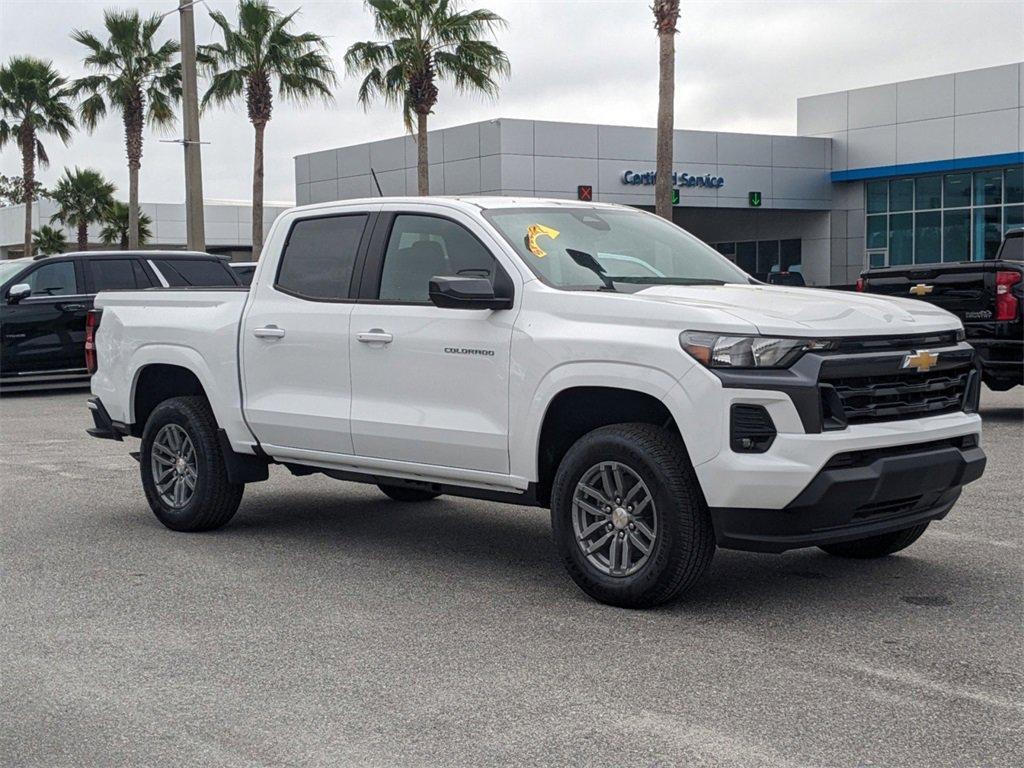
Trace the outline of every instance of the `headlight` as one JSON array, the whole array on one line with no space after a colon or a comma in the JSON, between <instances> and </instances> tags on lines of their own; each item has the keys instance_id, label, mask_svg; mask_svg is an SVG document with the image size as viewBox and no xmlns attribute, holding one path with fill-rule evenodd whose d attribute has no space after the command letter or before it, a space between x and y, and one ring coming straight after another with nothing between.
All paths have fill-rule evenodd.
<instances>
[{"instance_id":1,"label":"headlight","mask_svg":"<svg viewBox=\"0 0 1024 768\"><path fill-rule=\"evenodd\" d=\"M827 340L755 336L734 336L695 331L685 331L679 335L681 346L688 354L706 367L717 368L787 368L808 350L825 350L834 348L836 342Z\"/></svg>"}]
</instances>

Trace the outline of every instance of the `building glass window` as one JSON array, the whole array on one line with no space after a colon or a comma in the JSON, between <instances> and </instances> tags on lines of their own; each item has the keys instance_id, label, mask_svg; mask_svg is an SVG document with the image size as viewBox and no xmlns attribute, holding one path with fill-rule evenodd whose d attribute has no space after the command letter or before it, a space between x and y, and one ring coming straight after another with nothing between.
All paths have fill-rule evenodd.
<instances>
[{"instance_id":1,"label":"building glass window","mask_svg":"<svg viewBox=\"0 0 1024 768\"><path fill-rule=\"evenodd\" d=\"M925 211L914 214L914 263L925 263L938 262L941 257L941 211Z\"/></svg>"},{"instance_id":2,"label":"building glass window","mask_svg":"<svg viewBox=\"0 0 1024 768\"><path fill-rule=\"evenodd\" d=\"M942 179L938 176L918 178L916 182L915 199L915 208L918 210L938 209L942 207L941 197L942 189Z\"/></svg>"},{"instance_id":3,"label":"building glass window","mask_svg":"<svg viewBox=\"0 0 1024 768\"><path fill-rule=\"evenodd\" d=\"M1002 235L1001 224L1001 208L994 207L975 208L974 214L973 249L974 260L982 260L994 258L998 250Z\"/></svg>"},{"instance_id":4,"label":"building glass window","mask_svg":"<svg viewBox=\"0 0 1024 768\"><path fill-rule=\"evenodd\" d=\"M788 239L786 240L772 240L713 243L713 247L746 272L761 281L767 281L769 273L778 272L800 272L802 268L801 239Z\"/></svg>"},{"instance_id":5,"label":"building glass window","mask_svg":"<svg viewBox=\"0 0 1024 768\"><path fill-rule=\"evenodd\" d=\"M904 265L913 263L913 215L909 213L900 213L889 216L889 264L894 265Z\"/></svg>"},{"instance_id":6,"label":"building glass window","mask_svg":"<svg viewBox=\"0 0 1024 768\"><path fill-rule=\"evenodd\" d=\"M914 178L907 178L905 179L895 179L890 182L889 197L889 210L894 212L914 210Z\"/></svg>"},{"instance_id":7,"label":"building glass window","mask_svg":"<svg viewBox=\"0 0 1024 768\"><path fill-rule=\"evenodd\" d=\"M1008 204L1020 203L1024 203L1024 165L1019 165L1005 170L1004 202Z\"/></svg>"},{"instance_id":8,"label":"building glass window","mask_svg":"<svg viewBox=\"0 0 1024 768\"><path fill-rule=\"evenodd\" d=\"M1021 215L1024 198L1024 166L1006 168L865 182L865 252L888 251L887 263L893 265L991 259L995 256L1003 233L1014 226L1022 226Z\"/></svg>"},{"instance_id":9,"label":"building glass window","mask_svg":"<svg viewBox=\"0 0 1024 768\"><path fill-rule=\"evenodd\" d=\"M871 181L866 183L866 209L867 213L885 213L888 209L888 184L884 181Z\"/></svg>"},{"instance_id":10,"label":"building glass window","mask_svg":"<svg viewBox=\"0 0 1024 768\"><path fill-rule=\"evenodd\" d=\"M873 215L867 217L866 238L866 246L868 250L877 249L884 249L887 245L887 216L883 215Z\"/></svg>"},{"instance_id":11,"label":"building glass window","mask_svg":"<svg viewBox=\"0 0 1024 768\"><path fill-rule=\"evenodd\" d=\"M780 241L780 267L781 271L790 271L795 267L800 267L802 259L801 256L801 239L789 239Z\"/></svg>"},{"instance_id":12,"label":"building glass window","mask_svg":"<svg viewBox=\"0 0 1024 768\"><path fill-rule=\"evenodd\" d=\"M955 262L968 261L970 257L970 209L944 210L943 217L942 260L948 262Z\"/></svg>"},{"instance_id":13,"label":"building glass window","mask_svg":"<svg viewBox=\"0 0 1024 768\"><path fill-rule=\"evenodd\" d=\"M757 243L756 242L742 242L736 244L736 252L735 263L742 269L749 274L754 275L756 271L756 261Z\"/></svg>"},{"instance_id":14,"label":"building glass window","mask_svg":"<svg viewBox=\"0 0 1024 768\"><path fill-rule=\"evenodd\" d=\"M1024 227L1024 206L1019 205L1009 206L1004 208L1004 222L1003 229L1004 233L1012 229Z\"/></svg>"},{"instance_id":15,"label":"building glass window","mask_svg":"<svg viewBox=\"0 0 1024 768\"><path fill-rule=\"evenodd\" d=\"M944 177L944 197L943 204L945 208L951 208L971 205L971 173L961 173L959 174L949 174Z\"/></svg>"},{"instance_id":16,"label":"building glass window","mask_svg":"<svg viewBox=\"0 0 1024 768\"><path fill-rule=\"evenodd\" d=\"M974 204L978 206L999 205L1002 201L1002 170L974 173Z\"/></svg>"}]
</instances>

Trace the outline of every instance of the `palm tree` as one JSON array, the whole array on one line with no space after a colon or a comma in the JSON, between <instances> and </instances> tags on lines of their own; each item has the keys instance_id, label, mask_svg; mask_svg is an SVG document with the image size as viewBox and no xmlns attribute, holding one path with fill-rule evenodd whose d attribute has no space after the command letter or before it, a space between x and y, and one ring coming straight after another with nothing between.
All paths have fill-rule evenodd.
<instances>
[{"instance_id":1,"label":"palm tree","mask_svg":"<svg viewBox=\"0 0 1024 768\"><path fill-rule=\"evenodd\" d=\"M48 225L44 225L32 232L32 241L36 251L42 256L46 256L63 253L67 247L67 240L64 232L60 229L52 227Z\"/></svg>"},{"instance_id":2,"label":"palm tree","mask_svg":"<svg viewBox=\"0 0 1024 768\"><path fill-rule=\"evenodd\" d=\"M358 92L358 100L366 108L375 97L381 97L387 104L401 105L406 128L412 133L415 114L418 154L418 191L420 195L429 195L427 120L438 100L438 81L451 80L459 91L475 91L493 97L498 93L497 78L508 76L510 68L506 53L484 38L506 25L504 19L492 11L484 9L459 11L455 0L365 0L374 15L376 32L387 39L382 42L359 42L350 47L345 56L346 67L351 74L366 74Z\"/></svg>"},{"instance_id":3,"label":"palm tree","mask_svg":"<svg viewBox=\"0 0 1024 768\"><path fill-rule=\"evenodd\" d=\"M104 178L100 172L92 169L80 169L76 167L73 172L66 168L51 193L51 198L58 207L57 212L52 216L50 221L77 228L77 248L84 251L88 246L88 226L103 221L108 209L112 206L115 186Z\"/></svg>"},{"instance_id":4,"label":"palm tree","mask_svg":"<svg viewBox=\"0 0 1024 768\"><path fill-rule=\"evenodd\" d=\"M655 18L655 26L659 40L659 83L656 148L655 209L657 215L672 221L672 177L674 110L675 36L678 32L677 25L680 14L680 0L654 0L652 8Z\"/></svg>"},{"instance_id":5,"label":"palm tree","mask_svg":"<svg viewBox=\"0 0 1024 768\"><path fill-rule=\"evenodd\" d=\"M102 221L102 228L100 232L100 239L106 245L118 245L122 251L129 247L130 212L129 207L125 202L115 201L107 210ZM140 246L146 244L152 237L152 220L146 213L140 213L138 221L138 239Z\"/></svg>"},{"instance_id":6,"label":"palm tree","mask_svg":"<svg viewBox=\"0 0 1024 768\"><path fill-rule=\"evenodd\" d=\"M51 62L28 56L11 57L0 69L0 149L12 140L21 149L23 194L25 209L24 232L24 251L29 257L32 253L32 204L36 196L35 167L48 165L49 157L39 137L44 134L54 134L66 145L70 140L75 123L72 109L67 100L69 95L66 80L53 67Z\"/></svg>"},{"instance_id":7,"label":"palm tree","mask_svg":"<svg viewBox=\"0 0 1024 768\"><path fill-rule=\"evenodd\" d=\"M331 86L337 81L324 39L313 32L294 33L289 29L297 11L284 15L263 0L239 0L237 27L233 27L222 13L214 11L210 15L221 31L224 42L199 47L198 60L213 77L201 105L224 104L244 95L249 119L255 129L252 211L252 231L253 253L258 256L263 241L264 133L272 114L274 80L279 95L284 99L302 103L317 97L331 101Z\"/></svg>"},{"instance_id":8,"label":"palm tree","mask_svg":"<svg viewBox=\"0 0 1024 768\"><path fill-rule=\"evenodd\" d=\"M181 76L180 63L171 63L180 48L178 41L168 39L156 48L154 39L162 20L157 14L142 20L137 10L126 11L106 10L104 14L104 24L109 38L105 43L89 31L75 30L71 38L90 49L83 62L97 73L77 80L74 85L74 92L85 97L79 106L80 119L91 131L106 114L108 106L119 111L124 125L129 177L129 243L131 248L138 248L139 176L143 146L143 127L145 122L157 127L169 126L175 118L174 107L181 97Z\"/></svg>"}]
</instances>

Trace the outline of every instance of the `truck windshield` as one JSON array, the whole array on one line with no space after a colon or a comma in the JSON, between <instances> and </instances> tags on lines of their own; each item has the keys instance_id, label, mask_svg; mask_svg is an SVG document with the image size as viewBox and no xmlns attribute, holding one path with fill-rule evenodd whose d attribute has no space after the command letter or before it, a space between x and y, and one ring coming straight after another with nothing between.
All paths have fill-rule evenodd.
<instances>
[{"instance_id":1,"label":"truck windshield","mask_svg":"<svg viewBox=\"0 0 1024 768\"><path fill-rule=\"evenodd\" d=\"M677 285L749 283L751 278L709 246L678 227L657 217L638 211L575 207L550 207L484 211L485 216L546 284L566 290L608 290L634 292L652 285Z\"/></svg>"}]
</instances>

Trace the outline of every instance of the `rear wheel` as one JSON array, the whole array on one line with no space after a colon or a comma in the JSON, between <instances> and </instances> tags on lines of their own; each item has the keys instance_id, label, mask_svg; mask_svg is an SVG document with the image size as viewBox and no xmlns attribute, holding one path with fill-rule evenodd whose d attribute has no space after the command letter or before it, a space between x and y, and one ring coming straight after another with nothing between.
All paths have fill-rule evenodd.
<instances>
[{"instance_id":1,"label":"rear wheel","mask_svg":"<svg viewBox=\"0 0 1024 768\"><path fill-rule=\"evenodd\" d=\"M869 559L883 557L907 548L917 540L925 531L930 523L926 522L916 526L887 534L852 541L820 546L822 550L834 556L857 559Z\"/></svg>"},{"instance_id":2,"label":"rear wheel","mask_svg":"<svg viewBox=\"0 0 1024 768\"><path fill-rule=\"evenodd\" d=\"M556 546L573 581L588 594L601 602L624 607L648 607L667 602L694 585L710 564L716 546L709 513L679 436L650 424L620 424L596 429L578 440L562 459L552 487L552 526Z\"/></svg>"},{"instance_id":3,"label":"rear wheel","mask_svg":"<svg viewBox=\"0 0 1024 768\"><path fill-rule=\"evenodd\" d=\"M178 397L164 401L153 410L144 428L140 457L140 469L146 497L156 517L171 530L191 532L213 530L226 524L238 509L244 490L244 484L230 483L217 434L216 422L205 397Z\"/></svg>"},{"instance_id":4,"label":"rear wheel","mask_svg":"<svg viewBox=\"0 0 1024 768\"><path fill-rule=\"evenodd\" d=\"M431 500L441 495L438 493L404 486L379 484L378 488L391 499L402 502L422 502Z\"/></svg>"}]
</instances>

